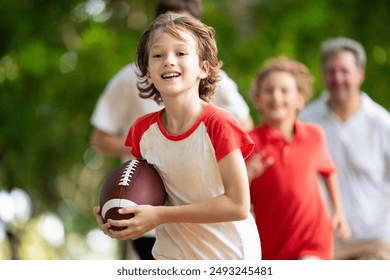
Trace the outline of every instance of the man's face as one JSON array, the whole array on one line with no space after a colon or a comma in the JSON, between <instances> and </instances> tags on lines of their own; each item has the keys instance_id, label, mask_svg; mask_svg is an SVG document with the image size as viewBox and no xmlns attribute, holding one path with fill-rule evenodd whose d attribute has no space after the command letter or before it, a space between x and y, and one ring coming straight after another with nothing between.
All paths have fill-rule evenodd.
<instances>
[{"instance_id":1,"label":"man's face","mask_svg":"<svg viewBox=\"0 0 390 280\"><path fill-rule=\"evenodd\" d=\"M364 70L357 66L356 59L352 52L347 51L343 51L339 53L329 57L324 66L323 75L323 80L326 87L330 95L331 100L338 103L344 103L348 101L354 95L360 93L360 87L364 80Z\"/></svg>"}]
</instances>

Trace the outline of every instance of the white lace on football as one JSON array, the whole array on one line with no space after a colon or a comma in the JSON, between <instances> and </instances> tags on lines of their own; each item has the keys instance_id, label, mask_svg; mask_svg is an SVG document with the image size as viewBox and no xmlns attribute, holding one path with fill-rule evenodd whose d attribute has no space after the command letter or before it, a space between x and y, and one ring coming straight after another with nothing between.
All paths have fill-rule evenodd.
<instances>
[{"instance_id":1,"label":"white lace on football","mask_svg":"<svg viewBox=\"0 0 390 280\"><path fill-rule=\"evenodd\" d=\"M129 186L129 183L131 179L135 169L139 162L138 160L131 160L126 167L125 167L121 176L121 178L118 185L123 186Z\"/></svg>"}]
</instances>

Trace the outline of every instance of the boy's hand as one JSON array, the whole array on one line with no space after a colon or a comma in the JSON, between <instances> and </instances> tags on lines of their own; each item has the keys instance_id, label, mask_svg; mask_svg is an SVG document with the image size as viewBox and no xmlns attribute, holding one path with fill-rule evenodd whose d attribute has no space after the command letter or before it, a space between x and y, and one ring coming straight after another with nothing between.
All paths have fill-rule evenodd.
<instances>
[{"instance_id":1,"label":"boy's hand","mask_svg":"<svg viewBox=\"0 0 390 280\"><path fill-rule=\"evenodd\" d=\"M108 223L104 223L104 221L100 213L100 206L96 206L93 208L93 212L100 229L106 234L109 235L108 232L109 229L111 225Z\"/></svg>"},{"instance_id":2,"label":"boy's hand","mask_svg":"<svg viewBox=\"0 0 390 280\"><path fill-rule=\"evenodd\" d=\"M94 213L101 230L106 234L112 238L122 240L126 240L130 239L133 240L137 239L145 234L159 225L157 213L156 209L157 207L149 205L138 205L136 206L126 207L118 210L120 214L128 214L133 213L134 217L129 219L117 220L108 219L107 223L104 223L103 219L99 213L100 209L99 207L94 207ZM125 229L117 231L110 229L111 226L126 227Z\"/></svg>"},{"instance_id":3,"label":"boy's hand","mask_svg":"<svg viewBox=\"0 0 390 280\"><path fill-rule=\"evenodd\" d=\"M333 228L335 229L336 237L337 240L343 242L347 241L351 236L351 231L349 226L345 220L344 218L337 214L334 214L332 218Z\"/></svg>"},{"instance_id":4,"label":"boy's hand","mask_svg":"<svg viewBox=\"0 0 390 280\"><path fill-rule=\"evenodd\" d=\"M246 162L247 171L248 175L249 182L250 182L255 178L259 176L264 173L264 172L268 167L274 163L274 158L271 156L267 156L266 152L260 152L262 153L257 153L251 156Z\"/></svg>"}]
</instances>

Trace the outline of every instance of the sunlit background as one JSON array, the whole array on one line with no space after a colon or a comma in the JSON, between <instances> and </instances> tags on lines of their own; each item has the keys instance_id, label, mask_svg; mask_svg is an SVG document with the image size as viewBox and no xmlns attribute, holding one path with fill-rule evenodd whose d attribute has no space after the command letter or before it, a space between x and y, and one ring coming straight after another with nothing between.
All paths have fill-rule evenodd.
<instances>
[{"instance_id":1,"label":"sunlit background","mask_svg":"<svg viewBox=\"0 0 390 280\"><path fill-rule=\"evenodd\" d=\"M140 35L154 17L154 8L156 1L130 0L71 0L67 1L49 0L0 1L0 236L0 259L117 259L121 257L121 244L101 233L92 214L92 207L97 204L102 182L107 174L119 163L118 159L103 155L90 148L89 139L92 129L89 120L98 97L111 77L123 66L134 59L135 46ZM390 34L387 29L390 24L390 1L342 0L204 0L204 12L203 21L216 29L220 58L224 63L224 69L237 83L241 92L253 111L253 118L257 121L248 93L251 79L267 58L283 54L299 60L306 64L316 77L315 90L318 95L322 87L318 54L318 46L326 37L342 35L356 39L366 47L368 59L367 78L363 88L376 101L389 109Z\"/></svg>"}]
</instances>

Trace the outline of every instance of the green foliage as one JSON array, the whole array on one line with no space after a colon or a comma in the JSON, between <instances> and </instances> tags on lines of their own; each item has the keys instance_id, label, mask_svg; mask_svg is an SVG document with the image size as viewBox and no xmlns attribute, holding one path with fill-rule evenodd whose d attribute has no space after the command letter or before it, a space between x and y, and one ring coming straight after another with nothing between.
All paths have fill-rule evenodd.
<instances>
[{"instance_id":1,"label":"green foliage","mask_svg":"<svg viewBox=\"0 0 390 280\"><path fill-rule=\"evenodd\" d=\"M96 0L46 1L0 1L0 9L3 13L0 19L0 113L0 188L9 190L16 186L24 189L33 197L35 213L48 210L61 213L71 229L82 232L96 226L91 210L96 203L101 181L104 175L118 162L114 159L105 157L102 165L91 167L91 163L103 156L89 150L89 139L91 131L89 120L98 97L111 77L126 63L133 60L136 43L142 31L153 17L153 8L156 1L118 0L106 1L106 9L101 13L87 12L87 6L92 3L103 3ZM216 29L220 57L228 74L236 81L245 99L252 106L247 94L252 79L264 62L269 58L284 54L301 61L308 66L316 77L315 88L317 95L322 88L318 55L318 49L322 40L328 37L342 35L359 40L366 48L368 59L366 81L363 89L386 108L390 109L390 99L386 97L390 82L387 77L390 65L390 35L385 28L390 25L390 2L385 0L367 2L362 0L262 0L222 1L204 0L204 12L203 21Z\"/></svg>"}]
</instances>

